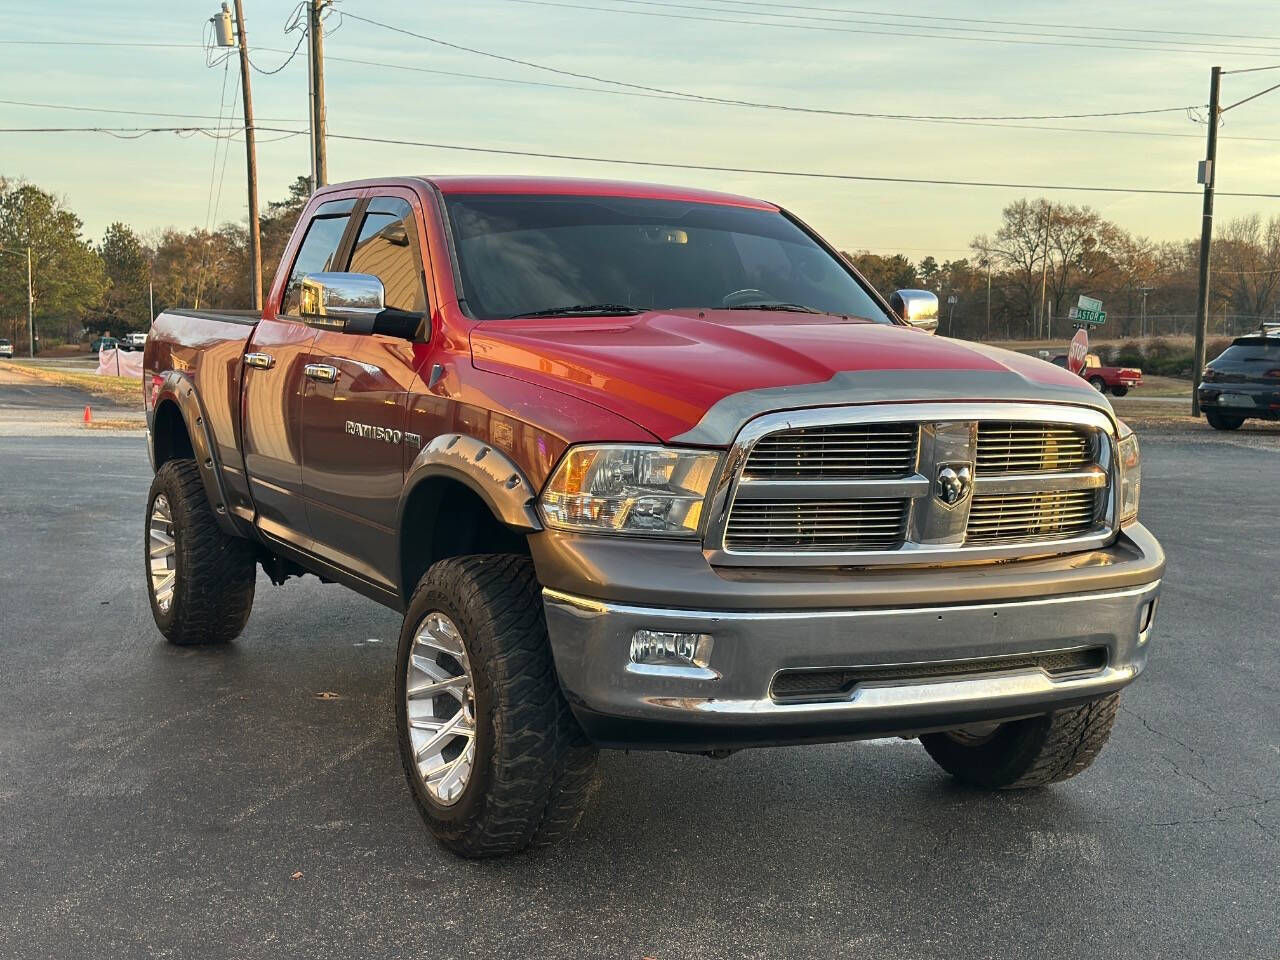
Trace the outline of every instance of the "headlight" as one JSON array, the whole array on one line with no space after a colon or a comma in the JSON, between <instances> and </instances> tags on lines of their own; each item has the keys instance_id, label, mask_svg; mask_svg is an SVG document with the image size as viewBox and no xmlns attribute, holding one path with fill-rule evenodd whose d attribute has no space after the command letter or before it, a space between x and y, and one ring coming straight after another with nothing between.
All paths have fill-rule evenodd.
<instances>
[{"instance_id":1,"label":"headlight","mask_svg":"<svg viewBox=\"0 0 1280 960\"><path fill-rule=\"evenodd\" d=\"M1141 478L1141 460L1137 438L1131 428L1120 421L1117 447L1119 466L1119 517L1121 525L1136 521L1138 512Z\"/></svg>"},{"instance_id":2,"label":"headlight","mask_svg":"<svg viewBox=\"0 0 1280 960\"><path fill-rule=\"evenodd\" d=\"M609 446L575 446L564 456L543 491L540 499L543 517L549 527L601 533L675 537L696 537L702 517L704 500L719 461L719 453L646 446Z\"/></svg>"}]
</instances>

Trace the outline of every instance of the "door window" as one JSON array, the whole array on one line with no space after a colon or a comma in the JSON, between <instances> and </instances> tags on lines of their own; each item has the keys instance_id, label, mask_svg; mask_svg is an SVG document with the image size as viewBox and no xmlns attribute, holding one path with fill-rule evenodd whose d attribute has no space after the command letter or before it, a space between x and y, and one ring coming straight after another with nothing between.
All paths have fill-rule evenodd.
<instances>
[{"instance_id":1,"label":"door window","mask_svg":"<svg viewBox=\"0 0 1280 960\"><path fill-rule=\"evenodd\" d=\"M350 218L349 214L334 216L317 216L309 225L303 241L296 256L284 296L282 312L287 316L300 317L300 297L301 279L305 274L335 270L340 244Z\"/></svg>"},{"instance_id":2,"label":"door window","mask_svg":"<svg viewBox=\"0 0 1280 960\"><path fill-rule=\"evenodd\" d=\"M380 197L370 201L350 258L349 271L374 275L383 282L385 293L385 305L390 308L426 314L427 305L422 275L423 259L413 210L408 202L400 198Z\"/></svg>"}]
</instances>

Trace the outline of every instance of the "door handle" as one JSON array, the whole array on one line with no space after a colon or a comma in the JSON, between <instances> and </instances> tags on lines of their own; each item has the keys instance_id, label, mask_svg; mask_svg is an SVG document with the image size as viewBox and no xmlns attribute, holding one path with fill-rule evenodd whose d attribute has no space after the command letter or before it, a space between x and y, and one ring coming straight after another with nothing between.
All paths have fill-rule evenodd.
<instances>
[{"instance_id":1,"label":"door handle","mask_svg":"<svg viewBox=\"0 0 1280 960\"><path fill-rule=\"evenodd\" d=\"M335 382L338 376L339 370L335 367L330 365L320 364L306 364L304 368L304 374L310 379L322 382L329 383Z\"/></svg>"},{"instance_id":2,"label":"door handle","mask_svg":"<svg viewBox=\"0 0 1280 960\"><path fill-rule=\"evenodd\" d=\"M274 357L270 354L259 352L246 353L244 359L245 363L250 366L261 369L269 369L273 367L275 362Z\"/></svg>"}]
</instances>

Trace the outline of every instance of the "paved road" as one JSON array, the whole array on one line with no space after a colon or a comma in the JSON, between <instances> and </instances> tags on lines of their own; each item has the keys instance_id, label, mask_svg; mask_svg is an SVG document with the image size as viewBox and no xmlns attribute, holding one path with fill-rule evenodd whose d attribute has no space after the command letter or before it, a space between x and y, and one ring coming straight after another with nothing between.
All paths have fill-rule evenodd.
<instances>
[{"instance_id":1,"label":"paved road","mask_svg":"<svg viewBox=\"0 0 1280 960\"><path fill-rule=\"evenodd\" d=\"M263 580L246 636L223 651L182 650L165 645L152 626L141 583L141 505L149 479L141 441L110 436L0 440L0 957L523 957L678 958L1275 957L1280 943L1280 620L1274 583L1280 559L1279 445L1275 436L1151 436L1145 445L1144 517L1165 541L1171 560L1150 670L1128 694L1113 740L1091 772L1049 791L989 796L953 785L914 743L895 741L744 752L722 761L665 754L605 754L603 786L579 842L495 864L459 862L435 847L411 806L394 748L388 697L397 618L373 604L308 577L278 590Z\"/></svg>"}]
</instances>

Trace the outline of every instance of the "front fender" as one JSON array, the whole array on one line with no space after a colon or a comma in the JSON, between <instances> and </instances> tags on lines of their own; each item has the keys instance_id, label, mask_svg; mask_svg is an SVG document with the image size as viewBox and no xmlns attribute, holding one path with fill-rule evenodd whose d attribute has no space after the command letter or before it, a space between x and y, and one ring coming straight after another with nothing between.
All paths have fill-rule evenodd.
<instances>
[{"instance_id":1,"label":"front fender","mask_svg":"<svg viewBox=\"0 0 1280 960\"><path fill-rule=\"evenodd\" d=\"M484 500L496 518L508 527L524 532L534 532L542 529L534 504L536 492L522 469L502 451L473 437L461 434L444 434L433 439L416 457L408 472L399 507L400 526L403 527L404 512L410 496L420 482L433 477L448 477L461 482Z\"/></svg>"}]
</instances>

